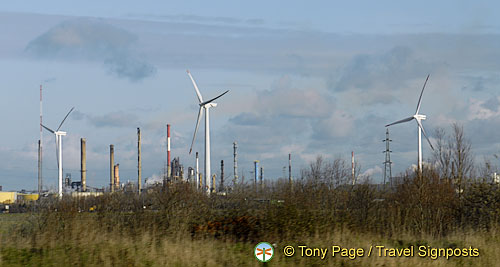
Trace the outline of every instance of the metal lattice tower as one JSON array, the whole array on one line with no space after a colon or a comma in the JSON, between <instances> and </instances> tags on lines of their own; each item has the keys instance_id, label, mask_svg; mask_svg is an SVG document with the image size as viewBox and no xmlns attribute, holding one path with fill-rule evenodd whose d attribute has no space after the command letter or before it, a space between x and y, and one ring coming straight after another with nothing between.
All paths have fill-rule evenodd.
<instances>
[{"instance_id":1,"label":"metal lattice tower","mask_svg":"<svg viewBox=\"0 0 500 267\"><path fill-rule=\"evenodd\" d=\"M390 142L392 141L389 137L389 131L387 128L386 133L386 139L382 141L386 143L386 150L382 152L385 153L384 172L384 187L386 183L386 179L388 178L390 182L391 187L392 185L392 169L391 167L392 163L390 159L390 153L392 152L390 149Z\"/></svg>"}]
</instances>

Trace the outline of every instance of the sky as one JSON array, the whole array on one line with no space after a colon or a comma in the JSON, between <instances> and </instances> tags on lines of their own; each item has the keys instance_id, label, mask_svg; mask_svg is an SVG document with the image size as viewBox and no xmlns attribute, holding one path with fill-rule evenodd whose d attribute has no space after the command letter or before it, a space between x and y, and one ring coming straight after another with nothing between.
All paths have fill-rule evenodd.
<instances>
[{"instance_id":1,"label":"sky","mask_svg":"<svg viewBox=\"0 0 500 267\"><path fill-rule=\"evenodd\" d=\"M115 145L115 162L120 164L120 181L136 181L136 127L142 128L143 178L155 177L162 172L166 159L166 123L172 124L172 157L179 157L184 167L194 166L194 155L188 153L195 126L198 108L196 94L185 70L191 71L205 100L226 91L231 91L217 100L218 106L211 109L212 169L219 176L220 161L225 160L225 173L232 175L232 142L238 142L238 164L240 175L251 181L254 160L259 160L267 179L279 179L288 163L288 153L292 154L294 178L320 154L327 159L342 157L348 161L353 150L364 174L370 176L372 182L380 182L383 176L385 124L413 115L425 77L430 75L422 101L421 113L428 115L423 124L431 140L437 127L448 129L455 121L465 127L477 164L500 151L500 82L500 20L494 12L500 5L497 1L350 1L346 3L334 1L176 1L11 1L0 6L0 71L2 79L0 93L0 123L3 129L0 140L0 184L6 190L37 189L37 144L39 137L39 86L43 85L43 123L55 129L71 107L76 107L61 129L68 133L63 139L64 174L70 173L74 181L80 178L80 138L87 139L87 185L101 188L109 183L109 144ZM391 126L393 173L403 172L417 161L417 127L415 122ZM56 189L57 169L54 137L48 132L43 132L43 175L45 189ZM204 146L202 121L193 151L199 151L202 163ZM423 143L424 160L428 160L432 152L428 144Z\"/></svg>"}]
</instances>

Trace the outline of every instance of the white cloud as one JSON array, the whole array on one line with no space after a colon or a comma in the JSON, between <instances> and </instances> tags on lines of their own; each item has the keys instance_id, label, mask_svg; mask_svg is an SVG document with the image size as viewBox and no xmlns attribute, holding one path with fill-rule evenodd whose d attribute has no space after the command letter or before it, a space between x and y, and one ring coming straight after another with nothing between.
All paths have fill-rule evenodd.
<instances>
[{"instance_id":1,"label":"white cloud","mask_svg":"<svg viewBox=\"0 0 500 267\"><path fill-rule=\"evenodd\" d=\"M500 116L500 112L499 97L495 97L490 99L493 105L488 105L488 100L481 100L473 98L469 99L469 113L467 117L468 120L472 120L476 119L480 120L484 120Z\"/></svg>"},{"instance_id":2,"label":"white cloud","mask_svg":"<svg viewBox=\"0 0 500 267\"><path fill-rule=\"evenodd\" d=\"M361 174L362 177L369 177L373 178L374 175L382 173L382 168L378 166L374 166L374 167L368 169Z\"/></svg>"}]
</instances>

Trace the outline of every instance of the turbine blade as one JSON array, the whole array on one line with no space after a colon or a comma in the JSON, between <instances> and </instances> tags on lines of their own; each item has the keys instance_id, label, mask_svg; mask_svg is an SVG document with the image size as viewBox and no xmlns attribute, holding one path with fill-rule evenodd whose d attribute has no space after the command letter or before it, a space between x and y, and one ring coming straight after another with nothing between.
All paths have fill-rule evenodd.
<instances>
[{"instance_id":1,"label":"turbine blade","mask_svg":"<svg viewBox=\"0 0 500 267\"><path fill-rule=\"evenodd\" d=\"M187 72L192 82L196 92L199 102L202 103L203 101L201 94L196 83L189 70L187 70Z\"/></svg>"},{"instance_id":2,"label":"turbine blade","mask_svg":"<svg viewBox=\"0 0 500 267\"><path fill-rule=\"evenodd\" d=\"M199 105L203 105L209 103L210 103L226 94L227 93L230 91L228 90L226 91L220 95L214 98L204 102Z\"/></svg>"},{"instance_id":3,"label":"turbine blade","mask_svg":"<svg viewBox=\"0 0 500 267\"><path fill-rule=\"evenodd\" d=\"M41 126L50 132L54 134L56 132L51 129L47 127L42 124L40 124Z\"/></svg>"},{"instance_id":4,"label":"turbine blade","mask_svg":"<svg viewBox=\"0 0 500 267\"><path fill-rule=\"evenodd\" d=\"M386 127L397 124L410 121L414 119L414 117L409 117L404 119L391 123L386 125L385 127Z\"/></svg>"},{"instance_id":5,"label":"turbine blade","mask_svg":"<svg viewBox=\"0 0 500 267\"><path fill-rule=\"evenodd\" d=\"M417 106L416 113L417 115L419 112L419 111L421 103L422 96L427 82L429 78L430 74L429 73L425 81L420 95Z\"/></svg>"},{"instance_id":6,"label":"turbine blade","mask_svg":"<svg viewBox=\"0 0 500 267\"><path fill-rule=\"evenodd\" d=\"M189 152L189 154L191 154L193 145L196 137L197 132L201 119L201 117L203 113L202 109L204 108L200 106L200 107L199 111L196 125L192 141Z\"/></svg>"},{"instance_id":7,"label":"turbine blade","mask_svg":"<svg viewBox=\"0 0 500 267\"><path fill-rule=\"evenodd\" d=\"M427 135L424 128L423 127L423 126L419 120L415 120L417 121L417 123L422 131L422 132L427 140L432 150L434 150L434 146L433 148L431 141L430 143L430 140Z\"/></svg>"},{"instance_id":8,"label":"turbine blade","mask_svg":"<svg viewBox=\"0 0 500 267\"><path fill-rule=\"evenodd\" d=\"M73 106L64 118L60 124L56 131L60 131L58 130L60 129L67 118L74 109L74 108Z\"/></svg>"}]
</instances>

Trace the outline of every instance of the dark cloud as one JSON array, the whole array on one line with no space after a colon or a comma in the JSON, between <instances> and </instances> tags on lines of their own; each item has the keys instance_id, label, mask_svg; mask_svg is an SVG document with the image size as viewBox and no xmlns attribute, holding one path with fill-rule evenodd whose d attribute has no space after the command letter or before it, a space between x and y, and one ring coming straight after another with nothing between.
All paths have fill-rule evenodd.
<instances>
[{"instance_id":1,"label":"dark cloud","mask_svg":"<svg viewBox=\"0 0 500 267\"><path fill-rule=\"evenodd\" d=\"M411 79L423 77L427 74L433 71L436 67L434 64L424 61L418 58L410 47L404 46L397 46L385 53L372 55L368 54L360 54L356 56L341 69L340 76L337 80L333 76L328 82L328 86L331 90L338 91L347 91L353 89L363 90L363 91L383 88L386 90L396 90L404 86L404 83Z\"/></svg>"},{"instance_id":2,"label":"dark cloud","mask_svg":"<svg viewBox=\"0 0 500 267\"><path fill-rule=\"evenodd\" d=\"M139 58L134 49L134 45L137 40L135 35L125 30L96 19L75 19L60 23L33 40L26 46L25 51L29 54L38 58L45 59L68 60L86 60L102 62L109 72L119 77L127 78L132 81L138 81L148 77L155 73L155 67L147 62Z\"/></svg>"},{"instance_id":3,"label":"dark cloud","mask_svg":"<svg viewBox=\"0 0 500 267\"><path fill-rule=\"evenodd\" d=\"M232 17L225 17L219 16L215 17L183 14L175 15L164 15L142 14L129 14L130 17L139 18L149 20L158 20L173 21L184 22L199 23L208 24L212 23L219 24L226 24L231 25L236 24L258 26L265 24L265 20L256 18L250 19L243 19Z\"/></svg>"},{"instance_id":4,"label":"dark cloud","mask_svg":"<svg viewBox=\"0 0 500 267\"><path fill-rule=\"evenodd\" d=\"M132 81L137 81L141 80L146 77L148 77L152 75L156 72L156 68L148 63L135 58L127 57L123 58L114 58L106 60L104 63L107 68L109 72L119 77L129 78Z\"/></svg>"},{"instance_id":5,"label":"dark cloud","mask_svg":"<svg viewBox=\"0 0 500 267\"><path fill-rule=\"evenodd\" d=\"M304 149L313 132L325 130L330 131L327 125L320 129L320 121L326 120L339 114L335 107L335 100L328 92L313 88L297 88L290 76L284 75L273 82L270 89L257 92L257 97L251 112L243 112L229 119L222 136L222 141L238 136L238 141L241 147L247 147L247 152L258 158L262 156L279 156L295 148ZM341 112L340 116L346 114Z\"/></svg>"},{"instance_id":6,"label":"dark cloud","mask_svg":"<svg viewBox=\"0 0 500 267\"><path fill-rule=\"evenodd\" d=\"M98 115L86 114L77 110L72 113L72 119L77 120L87 120L87 122L95 127L99 128L110 127L108 128L131 127L135 127L138 123L138 116L134 114L129 113L120 111L107 113L108 114Z\"/></svg>"},{"instance_id":7,"label":"dark cloud","mask_svg":"<svg viewBox=\"0 0 500 267\"><path fill-rule=\"evenodd\" d=\"M243 112L229 119L229 122L234 124L237 125L247 125L251 126L254 125L258 125L261 121L258 115L251 113Z\"/></svg>"},{"instance_id":8,"label":"dark cloud","mask_svg":"<svg viewBox=\"0 0 500 267\"><path fill-rule=\"evenodd\" d=\"M500 105L500 100L499 102L498 97L494 96L496 97L492 97L486 101L482 104L480 105L483 107L495 112L499 109Z\"/></svg>"},{"instance_id":9,"label":"dark cloud","mask_svg":"<svg viewBox=\"0 0 500 267\"><path fill-rule=\"evenodd\" d=\"M85 119L86 115L86 114L83 113L78 110L76 110L72 112L71 117L74 120L81 120Z\"/></svg>"},{"instance_id":10,"label":"dark cloud","mask_svg":"<svg viewBox=\"0 0 500 267\"><path fill-rule=\"evenodd\" d=\"M56 81L58 79L54 77L51 77L46 79L42 82L47 83L51 83Z\"/></svg>"},{"instance_id":11,"label":"dark cloud","mask_svg":"<svg viewBox=\"0 0 500 267\"><path fill-rule=\"evenodd\" d=\"M252 25L262 25L266 22L262 19L247 19L245 22Z\"/></svg>"},{"instance_id":12,"label":"dark cloud","mask_svg":"<svg viewBox=\"0 0 500 267\"><path fill-rule=\"evenodd\" d=\"M112 112L110 113L96 116L92 115L87 116L88 121L93 125L97 127L128 127L132 126L133 127L137 125L138 117L133 114L129 114L122 112Z\"/></svg>"}]
</instances>

